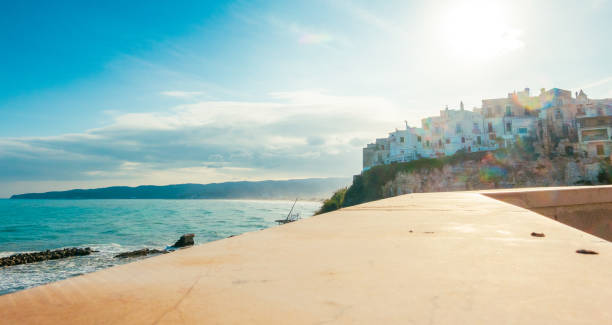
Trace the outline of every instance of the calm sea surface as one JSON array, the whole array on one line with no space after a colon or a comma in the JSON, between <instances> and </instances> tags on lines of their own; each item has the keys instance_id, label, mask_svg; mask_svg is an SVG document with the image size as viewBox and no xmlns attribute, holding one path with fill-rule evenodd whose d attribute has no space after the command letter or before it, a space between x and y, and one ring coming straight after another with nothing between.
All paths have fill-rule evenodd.
<instances>
[{"instance_id":1,"label":"calm sea surface","mask_svg":"<svg viewBox=\"0 0 612 325\"><path fill-rule=\"evenodd\" d=\"M284 218L294 202L284 201L223 200L12 200L0 199L0 258L16 253L77 246L88 247L101 251L88 256L78 257L0 268L0 294L7 293L129 262L136 260L112 258L118 253L147 247L161 249L173 244L183 233L195 233L196 245L247 232L275 226L274 220ZM303 217L310 217L321 205L317 202L298 202L295 209Z\"/></svg>"}]
</instances>

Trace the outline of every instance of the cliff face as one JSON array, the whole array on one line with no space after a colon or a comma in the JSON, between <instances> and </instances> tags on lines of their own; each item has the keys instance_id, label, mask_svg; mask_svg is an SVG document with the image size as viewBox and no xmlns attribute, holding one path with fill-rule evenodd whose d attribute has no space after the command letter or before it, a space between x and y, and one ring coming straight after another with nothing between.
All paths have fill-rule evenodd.
<instances>
[{"instance_id":1,"label":"cliff face","mask_svg":"<svg viewBox=\"0 0 612 325\"><path fill-rule=\"evenodd\" d=\"M600 184L609 184L612 180L612 167L608 158L586 157L574 155L549 157L533 146L526 144L518 147L490 152L464 153L437 159L422 159L404 163L376 166L354 177L353 183L346 192L342 206L348 206L408 193L454 191L545 186L562 186Z\"/></svg>"},{"instance_id":2,"label":"cliff face","mask_svg":"<svg viewBox=\"0 0 612 325\"><path fill-rule=\"evenodd\" d=\"M481 160L473 160L452 164L445 165L441 168L429 169L423 169L409 173L403 172L398 173L393 179L385 183L382 188L382 197L389 197L408 193L429 192L475 190L502 188L549 186L560 186L594 184L599 182L598 178L601 168L599 159L589 158L558 157L553 159L541 158L533 161L521 160L511 157L498 159L491 153Z\"/></svg>"}]
</instances>

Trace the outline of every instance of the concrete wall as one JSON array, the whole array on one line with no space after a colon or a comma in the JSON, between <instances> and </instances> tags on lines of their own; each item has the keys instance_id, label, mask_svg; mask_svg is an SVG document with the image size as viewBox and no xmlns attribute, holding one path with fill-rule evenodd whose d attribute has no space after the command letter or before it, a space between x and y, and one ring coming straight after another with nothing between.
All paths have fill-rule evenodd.
<instances>
[{"instance_id":1,"label":"concrete wall","mask_svg":"<svg viewBox=\"0 0 612 325\"><path fill-rule=\"evenodd\" d=\"M548 190L544 189L520 191L501 191L485 193L487 196L525 208L606 240L612 241L612 186L599 186L595 187L587 187L565 188L561 190Z\"/></svg>"}]
</instances>

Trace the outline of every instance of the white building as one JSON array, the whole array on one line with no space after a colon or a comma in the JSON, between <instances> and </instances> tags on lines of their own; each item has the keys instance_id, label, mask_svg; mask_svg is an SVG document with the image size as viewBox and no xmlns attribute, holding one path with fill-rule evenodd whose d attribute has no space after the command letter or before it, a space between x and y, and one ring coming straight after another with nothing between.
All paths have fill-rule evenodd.
<instances>
[{"instance_id":1,"label":"white building","mask_svg":"<svg viewBox=\"0 0 612 325\"><path fill-rule=\"evenodd\" d=\"M612 152L612 99L592 100L581 90L573 97L570 91L554 88L548 90L542 89L538 96L531 96L528 87L522 91L509 93L507 97L482 100L482 107L466 111L461 101L459 110L446 108L440 111L439 116L428 117L421 120L422 128L417 128L406 125L406 129L392 131L387 138L381 138L363 148L363 166L364 170L376 165L410 161L422 158L432 158L452 155L461 150L467 152L487 151L514 145L518 139L529 137L538 140L546 152L561 152L560 146L565 148L565 154L573 154L573 149L580 148L584 154L596 156L610 156Z\"/></svg>"}]
</instances>

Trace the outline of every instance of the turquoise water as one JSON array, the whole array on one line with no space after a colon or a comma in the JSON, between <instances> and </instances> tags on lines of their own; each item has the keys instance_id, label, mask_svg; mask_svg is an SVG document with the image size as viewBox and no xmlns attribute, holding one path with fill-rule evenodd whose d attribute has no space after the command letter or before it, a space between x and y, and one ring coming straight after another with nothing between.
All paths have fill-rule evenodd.
<instances>
[{"instance_id":1,"label":"turquoise water","mask_svg":"<svg viewBox=\"0 0 612 325\"><path fill-rule=\"evenodd\" d=\"M195 233L196 245L251 231L267 228L276 225L275 220L286 216L293 202L284 201L224 200L0 200L0 257L16 253L77 246L90 247L101 252L87 256L0 268L0 295L136 260L112 258L117 253L146 247L161 249L172 244L184 233ZM297 202L295 210L303 217L311 216L320 206L320 202Z\"/></svg>"}]
</instances>

